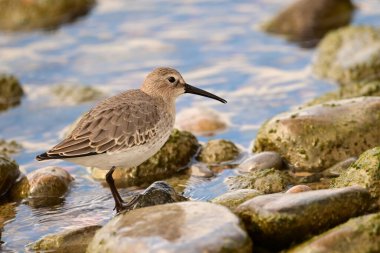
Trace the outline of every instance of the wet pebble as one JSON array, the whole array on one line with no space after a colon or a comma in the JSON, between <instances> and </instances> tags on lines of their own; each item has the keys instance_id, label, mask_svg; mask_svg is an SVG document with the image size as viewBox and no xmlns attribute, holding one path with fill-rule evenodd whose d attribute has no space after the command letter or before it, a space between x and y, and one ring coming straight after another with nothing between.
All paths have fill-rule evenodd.
<instances>
[{"instance_id":1,"label":"wet pebble","mask_svg":"<svg viewBox=\"0 0 380 253\"><path fill-rule=\"evenodd\" d=\"M288 193L297 193L309 191L313 190L309 187L310 186L305 185L296 185L292 187L285 192Z\"/></svg>"},{"instance_id":2,"label":"wet pebble","mask_svg":"<svg viewBox=\"0 0 380 253\"><path fill-rule=\"evenodd\" d=\"M191 176L200 177L209 178L214 176L214 172L211 170L209 168L206 164L198 163L197 164L193 164L190 168L190 170Z\"/></svg>"},{"instance_id":3,"label":"wet pebble","mask_svg":"<svg viewBox=\"0 0 380 253\"><path fill-rule=\"evenodd\" d=\"M19 168L18 164L14 161L6 157L2 156L0 156L0 197L4 196L11 188L16 181L20 174Z\"/></svg>"},{"instance_id":4,"label":"wet pebble","mask_svg":"<svg viewBox=\"0 0 380 253\"><path fill-rule=\"evenodd\" d=\"M212 203L219 204L225 206L231 210L233 210L242 203L257 196L262 195L262 193L256 190L252 189L241 189L229 192L215 198L211 201Z\"/></svg>"},{"instance_id":5,"label":"wet pebble","mask_svg":"<svg viewBox=\"0 0 380 253\"><path fill-rule=\"evenodd\" d=\"M184 253L197 252L234 252L239 253L252 252L252 246L251 241L242 227L238 218L226 208L222 206L204 202L181 202L138 209L119 215L114 218L102 228L97 231L93 239L87 249L87 253L108 252L118 253L125 252L135 253L146 252L180 252Z\"/></svg>"},{"instance_id":6,"label":"wet pebble","mask_svg":"<svg viewBox=\"0 0 380 253\"><path fill-rule=\"evenodd\" d=\"M256 170L273 168L278 170L285 169L286 169L286 165L283 160L281 156L276 152L269 151L265 151L265 152L258 153L253 155L247 159L242 162L238 167L239 171L242 172L250 172Z\"/></svg>"},{"instance_id":7,"label":"wet pebble","mask_svg":"<svg viewBox=\"0 0 380 253\"><path fill-rule=\"evenodd\" d=\"M199 155L199 160L206 163L212 164L224 162L229 161L236 159L239 155L240 152L238 148L233 142L221 139L219 140L211 140L206 143L202 149Z\"/></svg>"}]
</instances>

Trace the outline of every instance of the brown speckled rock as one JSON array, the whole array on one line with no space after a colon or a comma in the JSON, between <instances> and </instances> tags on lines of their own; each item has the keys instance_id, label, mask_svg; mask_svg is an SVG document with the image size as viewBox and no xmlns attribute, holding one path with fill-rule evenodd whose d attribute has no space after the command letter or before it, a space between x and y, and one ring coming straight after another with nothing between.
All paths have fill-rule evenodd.
<instances>
[{"instance_id":1,"label":"brown speckled rock","mask_svg":"<svg viewBox=\"0 0 380 253\"><path fill-rule=\"evenodd\" d=\"M199 155L199 160L203 162L211 164L224 162L233 160L237 158L240 152L239 150L234 143L231 142L226 140L209 140L202 149Z\"/></svg>"},{"instance_id":2,"label":"brown speckled rock","mask_svg":"<svg viewBox=\"0 0 380 253\"><path fill-rule=\"evenodd\" d=\"M277 152L267 151L266 151L254 154L250 157L243 161L238 167L239 171L242 172L250 172L255 170L266 169L270 169L272 168L278 170L286 169L287 167L281 156Z\"/></svg>"}]
</instances>

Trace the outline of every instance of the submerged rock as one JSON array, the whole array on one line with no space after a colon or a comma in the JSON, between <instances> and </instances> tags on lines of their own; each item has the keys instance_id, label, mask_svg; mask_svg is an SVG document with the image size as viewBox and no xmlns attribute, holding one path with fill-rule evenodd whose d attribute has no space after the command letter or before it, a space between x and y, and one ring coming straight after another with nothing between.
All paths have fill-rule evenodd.
<instances>
[{"instance_id":1,"label":"submerged rock","mask_svg":"<svg viewBox=\"0 0 380 253\"><path fill-rule=\"evenodd\" d=\"M262 195L262 193L256 190L252 189L240 189L234 191L228 192L224 194L213 199L211 202L217 204L225 206L231 210L233 210L242 203L257 196Z\"/></svg>"},{"instance_id":2,"label":"submerged rock","mask_svg":"<svg viewBox=\"0 0 380 253\"><path fill-rule=\"evenodd\" d=\"M50 234L31 244L28 244L26 248L28 252L50 252L63 253L67 252L74 253L82 253L86 252L86 248L94 236L96 231L102 227L98 225L93 225L80 228L72 229L61 232L54 234Z\"/></svg>"},{"instance_id":3,"label":"submerged rock","mask_svg":"<svg viewBox=\"0 0 380 253\"><path fill-rule=\"evenodd\" d=\"M320 0L316 1L310 0L299 0L281 12L264 26L264 30L271 33L282 34L289 40L301 43L301 45L306 47L315 46L320 39L329 31L349 24L354 10L354 6L350 0Z\"/></svg>"},{"instance_id":4,"label":"submerged rock","mask_svg":"<svg viewBox=\"0 0 380 253\"><path fill-rule=\"evenodd\" d=\"M14 161L7 158L3 156L0 156L0 198L6 194L10 189L13 185L19 176L20 174L19 168L18 164Z\"/></svg>"},{"instance_id":5,"label":"submerged rock","mask_svg":"<svg viewBox=\"0 0 380 253\"><path fill-rule=\"evenodd\" d=\"M327 252L342 253L359 253L380 252L380 212L351 219L347 222L311 239L285 252L288 253L323 253Z\"/></svg>"},{"instance_id":6,"label":"submerged rock","mask_svg":"<svg viewBox=\"0 0 380 253\"><path fill-rule=\"evenodd\" d=\"M8 157L13 154L17 153L21 150L22 146L17 142L13 140L12 141L8 141L1 139L0 140L0 156L4 156Z\"/></svg>"},{"instance_id":7,"label":"submerged rock","mask_svg":"<svg viewBox=\"0 0 380 253\"><path fill-rule=\"evenodd\" d=\"M367 210L370 200L370 195L367 190L360 187L348 187L346 188L310 191L292 194L282 193L258 196L241 204L235 211L242 219L255 243L261 244L265 244L271 247L276 247L288 245L295 241L301 241L311 235L317 234L345 221L350 218L362 214Z\"/></svg>"},{"instance_id":8,"label":"submerged rock","mask_svg":"<svg viewBox=\"0 0 380 253\"><path fill-rule=\"evenodd\" d=\"M21 99L24 94L24 92L22 88L20 83L17 78L11 75L8 75L0 74L0 112L9 108L12 107L19 105L21 101ZM0 5L1 7L1 3L0 1ZM2 12L4 11L3 9Z\"/></svg>"},{"instance_id":9,"label":"submerged rock","mask_svg":"<svg viewBox=\"0 0 380 253\"><path fill-rule=\"evenodd\" d=\"M357 161L350 166L347 170L343 172L340 176L333 180L332 186L337 188L341 187L357 185L368 189L371 194L373 198L380 198L380 147L376 147L365 152L361 155Z\"/></svg>"},{"instance_id":10,"label":"submerged rock","mask_svg":"<svg viewBox=\"0 0 380 253\"><path fill-rule=\"evenodd\" d=\"M225 140L211 140L206 143L206 144L202 149L199 156L199 160L203 162L211 164L215 163L219 163L233 160L237 158L240 152L239 150L233 142Z\"/></svg>"},{"instance_id":11,"label":"submerged rock","mask_svg":"<svg viewBox=\"0 0 380 253\"><path fill-rule=\"evenodd\" d=\"M105 252L111 252L115 253L124 252L179 252L183 253L198 252L234 252L238 253L251 252L251 242L245 231L241 228L239 219L226 208L218 205L202 202L182 202L171 204L161 205L134 210L117 216L97 232L86 250L90 253Z\"/></svg>"},{"instance_id":12,"label":"submerged rock","mask_svg":"<svg viewBox=\"0 0 380 253\"><path fill-rule=\"evenodd\" d=\"M59 167L54 167L51 166L43 168L34 171L27 175L27 177L23 177L17 184L15 184L11 191L11 198L15 200L19 200L24 198L28 198L29 204L36 206L46 206L53 205L59 203L61 199L67 192L69 188L70 184L73 180L72 176L65 170Z\"/></svg>"},{"instance_id":13,"label":"submerged rock","mask_svg":"<svg viewBox=\"0 0 380 253\"><path fill-rule=\"evenodd\" d=\"M157 181L151 185L143 192L133 196L128 200L126 202L130 201L133 198L138 198L137 202L133 205L128 210L138 209L139 208L158 205L177 202L186 201L187 199L181 195L180 195L169 185L165 182L161 181Z\"/></svg>"},{"instance_id":14,"label":"submerged rock","mask_svg":"<svg viewBox=\"0 0 380 253\"><path fill-rule=\"evenodd\" d=\"M270 193L274 193L284 191L289 185L293 183L293 179L287 171L281 171L274 169L260 169L262 170L257 170L247 173L240 175L227 178L226 183L230 190L243 189L255 189L266 194Z\"/></svg>"},{"instance_id":15,"label":"submerged rock","mask_svg":"<svg viewBox=\"0 0 380 253\"><path fill-rule=\"evenodd\" d=\"M125 169L116 169L113 176L117 185L125 187L139 185L146 186L155 181L161 180L172 176L185 167L191 160L197 151L199 147L198 141L191 133L174 129L169 139L159 152L149 159L137 167ZM104 180L107 170L103 170L95 168L91 168L91 175L96 179Z\"/></svg>"},{"instance_id":16,"label":"submerged rock","mask_svg":"<svg viewBox=\"0 0 380 253\"><path fill-rule=\"evenodd\" d=\"M380 97L362 97L359 98L336 101L305 108L282 114L276 116L264 124L260 129L254 144L254 151L262 151L269 150L279 152L290 164L294 165L297 171L321 171L347 158L358 155L368 149L376 146L380 137L380 131L377 130L380 123L379 111L380 105Z\"/></svg>"},{"instance_id":17,"label":"submerged rock","mask_svg":"<svg viewBox=\"0 0 380 253\"><path fill-rule=\"evenodd\" d=\"M65 102L69 103L78 104L96 100L98 100L104 97L104 94L96 88L88 86L72 85L65 85L61 84L63 85L57 85L52 87L51 89L53 94L55 95Z\"/></svg>"},{"instance_id":18,"label":"submerged rock","mask_svg":"<svg viewBox=\"0 0 380 253\"><path fill-rule=\"evenodd\" d=\"M0 15L0 29L8 31L26 31L38 29L49 30L58 28L61 24L73 22L80 17L86 15L95 3L95 0L69 0L49 1L27 0L2 0L0 3L0 8L2 11Z\"/></svg>"},{"instance_id":19,"label":"submerged rock","mask_svg":"<svg viewBox=\"0 0 380 253\"><path fill-rule=\"evenodd\" d=\"M342 28L327 35L321 42L318 48L316 57L313 68L314 73L321 77L330 79L338 82L343 85L355 82L378 80L380 79L380 72L378 71L380 67L380 29L364 26L349 26L351 27Z\"/></svg>"},{"instance_id":20,"label":"submerged rock","mask_svg":"<svg viewBox=\"0 0 380 253\"><path fill-rule=\"evenodd\" d=\"M177 117L176 124L179 129L187 131L197 135L207 136L211 136L223 130L227 127L227 123L218 112L213 110L209 108L204 108L198 107L194 108L186 109L180 112Z\"/></svg>"},{"instance_id":21,"label":"submerged rock","mask_svg":"<svg viewBox=\"0 0 380 253\"><path fill-rule=\"evenodd\" d=\"M278 170L286 169L287 167L281 156L276 152L269 151L265 151L265 152L258 153L253 155L241 163L238 168L240 172L250 172L255 170L268 169L272 168Z\"/></svg>"}]
</instances>

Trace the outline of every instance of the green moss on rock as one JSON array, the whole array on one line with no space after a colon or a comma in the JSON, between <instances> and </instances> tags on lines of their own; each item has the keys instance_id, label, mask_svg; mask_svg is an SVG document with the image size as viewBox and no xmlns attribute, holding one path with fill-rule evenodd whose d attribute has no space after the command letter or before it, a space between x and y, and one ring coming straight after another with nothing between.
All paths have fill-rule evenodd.
<instances>
[{"instance_id":1,"label":"green moss on rock","mask_svg":"<svg viewBox=\"0 0 380 253\"><path fill-rule=\"evenodd\" d=\"M8 141L1 139L0 140L0 156L4 156L8 157L13 154L17 153L21 150L22 146L22 145L17 142L13 140L12 141Z\"/></svg>"},{"instance_id":2,"label":"green moss on rock","mask_svg":"<svg viewBox=\"0 0 380 253\"><path fill-rule=\"evenodd\" d=\"M21 101L21 97L25 94L22 88L20 83L17 78L11 75L0 74L0 111L2 111L15 106L19 105Z\"/></svg>"},{"instance_id":3,"label":"green moss on rock","mask_svg":"<svg viewBox=\"0 0 380 253\"><path fill-rule=\"evenodd\" d=\"M378 80L380 79L380 72L378 71L380 67L380 29L366 26L351 26L349 27L342 28L328 34L321 42L318 47L317 53L313 68L314 73L322 77L336 81L343 85L354 82Z\"/></svg>"},{"instance_id":4,"label":"green moss on rock","mask_svg":"<svg viewBox=\"0 0 380 253\"><path fill-rule=\"evenodd\" d=\"M332 185L334 187L341 187L357 185L368 189L371 194L373 198L380 198L380 147L376 147L365 152L361 155L357 161L350 166L347 170L343 172L340 176L333 180Z\"/></svg>"},{"instance_id":5,"label":"green moss on rock","mask_svg":"<svg viewBox=\"0 0 380 253\"><path fill-rule=\"evenodd\" d=\"M199 156L199 160L203 162L211 164L215 163L219 163L236 159L240 153L239 150L233 142L225 140L211 140L206 143L206 144L202 149Z\"/></svg>"}]
</instances>

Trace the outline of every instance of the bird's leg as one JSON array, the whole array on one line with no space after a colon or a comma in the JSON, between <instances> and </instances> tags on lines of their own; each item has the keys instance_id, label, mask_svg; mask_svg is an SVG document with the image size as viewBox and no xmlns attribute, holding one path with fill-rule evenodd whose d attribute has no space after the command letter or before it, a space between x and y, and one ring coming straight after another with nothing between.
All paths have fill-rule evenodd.
<instances>
[{"instance_id":1,"label":"bird's leg","mask_svg":"<svg viewBox=\"0 0 380 253\"><path fill-rule=\"evenodd\" d=\"M113 166L106 175L106 182L107 182L109 186L113 197L115 202L115 208L117 212L121 211L123 208L123 201L119 193L118 192L113 179L112 175L114 171L116 168L117 167Z\"/></svg>"}]
</instances>

